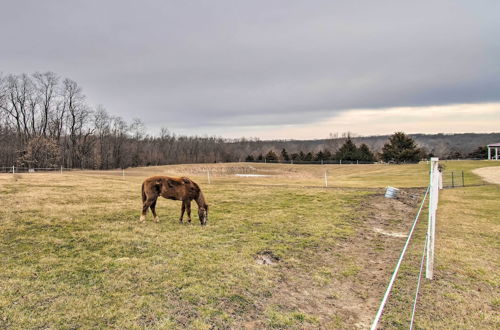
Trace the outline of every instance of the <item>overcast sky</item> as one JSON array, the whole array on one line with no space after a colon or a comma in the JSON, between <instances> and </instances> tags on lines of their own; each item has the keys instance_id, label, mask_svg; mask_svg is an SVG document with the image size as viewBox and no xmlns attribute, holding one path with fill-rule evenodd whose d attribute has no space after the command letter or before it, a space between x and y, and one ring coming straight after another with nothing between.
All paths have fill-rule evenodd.
<instances>
[{"instance_id":1,"label":"overcast sky","mask_svg":"<svg viewBox=\"0 0 500 330\"><path fill-rule=\"evenodd\" d=\"M500 131L500 1L401 1L255 1L220 0L214 1L2 1L0 15L0 71L5 74L51 71L74 80L81 84L90 104L101 104L111 113L128 119L141 118L153 133L163 126L177 133L221 135L229 137L256 136L267 138L322 138L333 132L350 131L361 135L390 133L402 129L408 132L477 132Z\"/></svg>"}]
</instances>

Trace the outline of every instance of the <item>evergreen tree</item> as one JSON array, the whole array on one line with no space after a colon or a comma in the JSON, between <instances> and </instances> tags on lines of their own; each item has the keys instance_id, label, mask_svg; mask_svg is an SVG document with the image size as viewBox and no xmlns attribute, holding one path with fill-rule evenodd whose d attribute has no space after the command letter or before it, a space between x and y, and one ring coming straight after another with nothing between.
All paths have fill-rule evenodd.
<instances>
[{"instance_id":1,"label":"evergreen tree","mask_svg":"<svg viewBox=\"0 0 500 330\"><path fill-rule=\"evenodd\" d=\"M299 160L305 160L305 155L303 151L300 151L299 154Z\"/></svg>"},{"instance_id":2,"label":"evergreen tree","mask_svg":"<svg viewBox=\"0 0 500 330\"><path fill-rule=\"evenodd\" d=\"M277 155L273 150L268 150L270 151L266 154L265 159L268 161L276 161L278 160L278 156Z\"/></svg>"},{"instance_id":3,"label":"evergreen tree","mask_svg":"<svg viewBox=\"0 0 500 330\"><path fill-rule=\"evenodd\" d=\"M356 146L352 141L349 135L344 143L335 154L335 158L341 160L345 160L349 161L358 160L358 150Z\"/></svg>"},{"instance_id":4,"label":"evergreen tree","mask_svg":"<svg viewBox=\"0 0 500 330\"><path fill-rule=\"evenodd\" d=\"M281 156L282 160L286 161L290 161L290 158L285 148L283 148L281 152Z\"/></svg>"},{"instance_id":5,"label":"evergreen tree","mask_svg":"<svg viewBox=\"0 0 500 330\"><path fill-rule=\"evenodd\" d=\"M320 151L314 156L314 160L316 161L320 161L324 160L324 153L321 151Z\"/></svg>"},{"instance_id":6,"label":"evergreen tree","mask_svg":"<svg viewBox=\"0 0 500 330\"><path fill-rule=\"evenodd\" d=\"M488 158L488 151L486 146L480 146L477 148L472 152L467 155L467 158L471 158L486 159Z\"/></svg>"},{"instance_id":7,"label":"evergreen tree","mask_svg":"<svg viewBox=\"0 0 500 330\"><path fill-rule=\"evenodd\" d=\"M366 144L363 143L358 149L358 160L368 162L373 162L375 159L374 155Z\"/></svg>"},{"instance_id":8,"label":"evergreen tree","mask_svg":"<svg viewBox=\"0 0 500 330\"><path fill-rule=\"evenodd\" d=\"M312 152L308 152L304 157L304 161L311 161L313 160L313 156Z\"/></svg>"},{"instance_id":9,"label":"evergreen tree","mask_svg":"<svg viewBox=\"0 0 500 330\"><path fill-rule=\"evenodd\" d=\"M292 153L291 155L291 159L294 161L300 160L300 156L299 153Z\"/></svg>"},{"instance_id":10,"label":"evergreen tree","mask_svg":"<svg viewBox=\"0 0 500 330\"><path fill-rule=\"evenodd\" d=\"M395 132L389 139L389 143L385 144L382 150L381 158L386 162L404 163L403 162L419 162L420 149L416 145L414 140L409 136L402 132Z\"/></svg>"},{"instance_id":11,"label":"evergreen tree","mask_svg":"<svg viewBox=\"0 0 500 330\"><path fill-rule=\"evenodd\" d=\"M257 158L258 161L263 161L264 157L263 157L262 153L260 153Z\"/></svg>"},{"instance_id":12,"label":"evergreen tree","mask_svg":"<svg viewBox=\"0 0 500 330\"><path fill-rule=\"evenodd\" d=\"M245 160L247 162L253 162L255 160L253 156L252 155L248 155Z\"/></svg>"}]
</instances>

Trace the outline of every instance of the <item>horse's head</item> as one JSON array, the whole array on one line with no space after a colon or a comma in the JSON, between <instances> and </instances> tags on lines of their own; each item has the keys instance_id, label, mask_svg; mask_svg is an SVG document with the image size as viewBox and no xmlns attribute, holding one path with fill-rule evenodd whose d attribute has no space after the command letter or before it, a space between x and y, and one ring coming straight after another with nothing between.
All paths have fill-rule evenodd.
<instances>
[{"instance_id":1,"label":"horse's head","mask_svg":"<svg viewBox=\"0 0 500 330\"><path fill-rule=\"evenodd\" d=\"M202 205L204 206L199 206L198 211L199 218L201 225L206 225L206 224L208 220L208 205L206 204Z\"/></svg>"}]
</instances>

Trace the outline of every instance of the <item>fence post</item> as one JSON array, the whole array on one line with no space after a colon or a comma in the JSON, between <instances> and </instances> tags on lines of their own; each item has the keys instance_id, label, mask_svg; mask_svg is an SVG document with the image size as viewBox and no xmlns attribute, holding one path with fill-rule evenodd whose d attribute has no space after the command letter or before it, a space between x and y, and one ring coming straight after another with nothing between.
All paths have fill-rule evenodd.
<instances>
[{"instance_id":1,"label":"fence post","mask_svg":"<svg viewBox=\"0 0 500 330\"><path fill-rule=\"evenodd\" d=\"M325 187L329 187L328 186L327 171L325 171L324 175L325 183Z\"/></svg>"},{"instance_id":2,"label":"fence post","mask_svg":"<svg viewBox=\"0 0 500 330\"><path fill-rule=\"evenodd\" d=\"M122 177L126 176L125 175L123 167L122 170Z\"/></svg>"},{"instance_id":3,"label":"fence post","mask_svg":"<svg viewBox=\"0 0 500 330\"><path fill-rule=\"evenodd\" d=\"M13 165L12 168L12 173L15 174L15 165Z\"/></svg>"},{"instance_id":4,"label":"fence post","mask_svg":"<svg viewBox=\"0 0 500 330\"><path fill-rule=\"evenodd\" d=\"M210 175L210 171L208 168L207 171L208 184L211 184Z\"/></svg>"},{"instance_id":5,"label":"fence post","mask_svg":"<svg viewBox=\"0 0 500 330\"><path fill-rule=\"evenodd\" d=\"M464 178L464 172L462 169L462 187L465 187Z\"/></svg>"},{"instance_id":6,"label":"fence post","mask_svg":"<svg viewBox=\"0 0 500 330\"><path fill-rule=\"evenodd\" d=\"M61 164L60 169L60 174L63 174L63 167Z\"/></svg>"},{"instance_id":7,"label":"fence post","mask_svg":"<svg viewBox=\"0 0 500 330\"><path fill-rule=\"evenodd\" d=\"M436 211L438 203L439 175L438 163L439 159L433 156L431 159L430 181L429 184L429 202L428 227L427 234L428 238L427 243L426 270L426 279L433 279L434 250L435 240L435 231Z\"/></svg>"},{"instance_id":8,"label":"fence post","mask_svg":"<svg viewBox=\"0 0 500 330\"><path fill-rule=\"evenodd\" d=\"M452 170L451 174L452 182L452 188L454 188L454 173Z\"/></svg>"}]
</instances>

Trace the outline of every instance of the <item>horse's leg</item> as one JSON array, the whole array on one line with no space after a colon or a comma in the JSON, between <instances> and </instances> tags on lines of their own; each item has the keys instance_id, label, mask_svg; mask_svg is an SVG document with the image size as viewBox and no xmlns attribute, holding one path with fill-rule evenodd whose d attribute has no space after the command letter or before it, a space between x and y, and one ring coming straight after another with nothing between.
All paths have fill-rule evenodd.
<instances>
[{"instance_id":1,"label":"horse's leg","mask_svg":"<svg viewBox=\"0 0 500 330\"><path fill-rule=\"evenodd\" d=\"M186 208L185 203L186 202L182 201L181 214L179 220L180 224L181 223L183 222L183 218L184 214Z\"/></svg>"},{"instance_id":2,"label":"horse's leg","mask_svg":"<svg viewBox=\"0 0 500 330\"><path fill-rule=\"evenodd\" d=\"M188 222L191 223L191 201L189 200L186 201L186 206L188 218Z\"/></svg>"},{"instance_id":3,"label":"horse's leg","mask_svg":"<svg viewBox=\"0 0 500 330\"><path fill-rule=\"evenodd\" d=\"M154 198L149 198L143 203L143 207L141 216L139 221L143 222L145 221L148 208L154 203L152 202L156 202L156 197Z\"/></svg>"},{"instance_id":4,"label":"horse's leg","mask_svg":"<svg viewBox=\"0 0 500 330\"><path fill-rule=\"evenodd\" d=\"M156 208L155 210L156 206L157 200L156 198L151 205L150 208L154 217L154 221L157 222L159 222L159 218L156 213Z\"/></svg>"}]
</instances>

